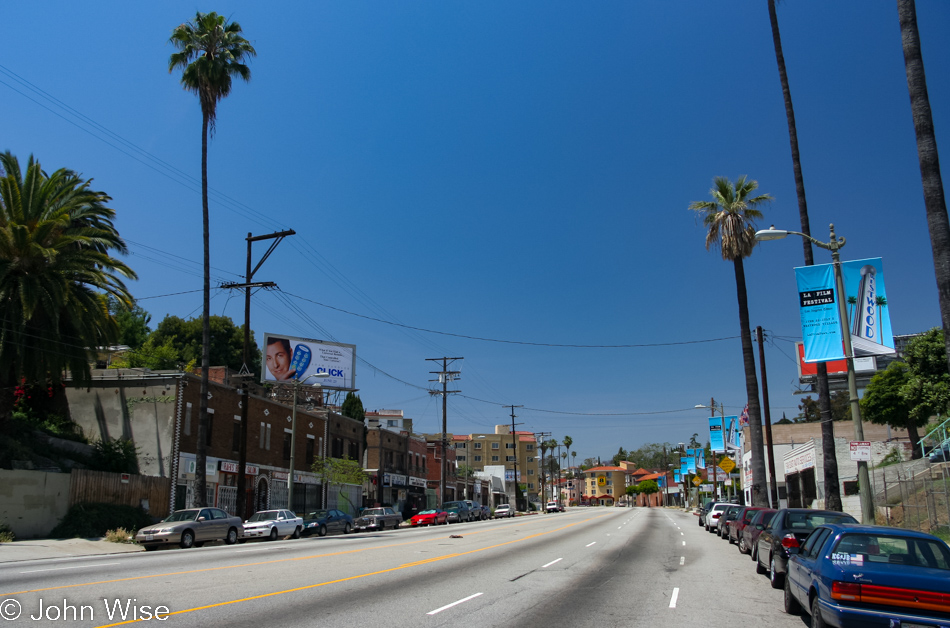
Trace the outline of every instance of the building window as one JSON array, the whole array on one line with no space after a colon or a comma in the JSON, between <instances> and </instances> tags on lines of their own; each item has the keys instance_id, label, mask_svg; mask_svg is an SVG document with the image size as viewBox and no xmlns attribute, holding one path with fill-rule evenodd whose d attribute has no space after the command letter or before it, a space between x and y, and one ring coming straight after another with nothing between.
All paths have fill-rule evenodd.
<instances>
[{"instance_id":1,"label":"building window","mask_svg":"<svg viewBox=\"0 0 950 628\"><path fill-rule=\"evenodd\" d=\"M491 444L491 449L496 450L500 448L499 444L498 442L494 442L492 443Z\"/></svg>"},{"instance_id":2,"label":"building window","mask_svg":"<svg viewBox=\"0 0 950 628\"><path fill-rule=\"evenodd\" d=\"M468 458L464 455L457 455L456 459L458 460L456 461L465 462L467 459Z\"/></svg>"},{"instance_id":3,"label":"building window","mask_svg":"<svg viewBox=\"0 0 950 628\"><path fill-rule=\"evenodd\" d=\"M455 448L458 449L465 449L466 447L466 443L462 442L460 442L455 444Z\"/></svg>"},{"instance_id":4,"label":"building window","mask_svg":"<svg viewBox=\"0 0 950 628\"><path fill-rule=\"evenodd\" d=\"M482 456L480 455L475 455L474 457L474 461L477 462L481 462L482 460Z\"/></svg>"},{"instance_id":5,"label":"building window","mask_svg":"<svg viewBox=\"0 0 950 628\"><path fill-rule=\"evenodd\" d=\"M533 451L534 449L534 445L532 444L527 444L526 447L526 451Z\"/></svg>"},{"instance_id":6,"label":"building window","mask_svg":"<svg viewBox=\"0 0 950 628\"><path fill-rule=\"evenodd\" d=\"M516 462L516 457L514 456L506 456L506 461L509 462Z\"/></svg>"},{"instance_id":7,"label":"building window","mask_svg":"<svg viewBox=\"0 0 950 628\"><path fill-rule=\"evenodd\" d=\"M528 469L527 471L527 475L532 476L530 475L534 475L534 470L532 469Z\"/></svg>"},{"instance_id":8,"label":"building window","mask_svg":"<svg viewBox=\"0 0 950 628\"><path fill-rule=\"evenodd\" d=\"M288 462L290 458L291 440L292 435L290 430L285 429L284 433L283 452L283 456L284 460L288 460Z\"/></svg>"},{"instance_id":9,"label":"building window","mask_svg":"<svg viewBox=\"0 0 950 628\"><path fill-rule=\"evenodd\" d=\"M491 456L492 462L496 462L499 461L499 456L495 455Z\"/></svg>"},{"instance_id":10,"label":"building window","mask_svg":"<svg viewBox=\"0 0 950 628\"><path fill-rule=\"evenodd\" d=\"M305 459L308 467L312 465L314 461L315 439L312 435L307 435Z\"/></svg>"},{"instance_id":11,"label":"building window","mask_svg":"<svg viewBox=\"0 0 950 628\"><path fill-rule=\"evenodd\" d=\"M186 436L191 434L192 405L189 401L186 405L184 425L184 433Z\"/></svg>"},{"instance_id":12,"label":"building window","mask_svg":"<svg viewBox=\"0 0 950 628\"><path fill-rule=\"evenodd\" d=\"M208 416L208 421L206 435L206 445L211 447L212 443L213 422L214 416L214 410L210 408L207 410Z\"/></svg>"},{"instance_id":13,"label":"building window","mask_svg":"<svg viewBox=\"0 0 950 628\"><path fill-rule=\"evenodd\" d=\"M526 461L530 463L533 462L534 462L534 457L527 457Z\"/></svg>"},{"instance_id":14,"label":"building window","mask_svg":"<svg viewBox=\"0 0 950 628\"><path fill-rule=\"evenodd\" d=\"M528 489L532 489L534 488L534 484L532 483L528 483Z\"/></svg>"},{"instance_id":15,"label":"building window","mask_svg":"<svg viewBox=\"0 0 950 628\"><path fill-rule=\"evenodd\" d=\"M233 423L232 442L232 452L240 452L241 432L241 424L238 420Z\"/></svg>"},{"instance_id":16,"label":"building window","mask_svg":"<svg viewBox=\"0 0 950 628\"><path fill-rule=\"evenodd\" d=\"M606 490L606 494L612 494L612 490L611 488L607 488Z\"/></svg>"},{"instance_id":17,"label":"building window","mask_svg":"<svg viewBox=\"0 0 950 628\"><path fill-rule=\"evenodd\" d=\"M398 423L397 420L387 420L387 426L390 427L398 427Z\"/></svg>"},{"instance_id":18,"label":"building window","mask_svg":"<svg viewBox=\"0 0 950 628\"><path fill-rule=\"evenodd\" d=\"M475 442L474 444L473 442L474 448L474 449L478 450L482 449L482 443L480 442Z\"/></svg>"},{"instance_id":19,"label":"building window","mask_svg":"<svg viewBox=\"0 0 950 628\"><path fill-rule=\"evenodd\" d=\"M515 448L515 444L513 443L506 443L506 449L513 449Z\"/></svg>"},{"instance_id":20,"label":"building window","mask_svg":"<svg viewBox=\"0 0 950 628\"><path fill-rule=\"evenodd\" d=\"M348 455L350 459L355 461L360 459L359 452L359 443L355 442L350 442L348 446Z\"/></svg>"}]
</instances>

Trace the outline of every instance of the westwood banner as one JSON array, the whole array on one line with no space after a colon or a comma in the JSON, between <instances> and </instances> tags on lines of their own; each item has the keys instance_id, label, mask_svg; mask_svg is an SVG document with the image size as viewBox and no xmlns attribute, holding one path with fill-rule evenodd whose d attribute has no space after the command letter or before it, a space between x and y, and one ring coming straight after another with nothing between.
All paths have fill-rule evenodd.
<instances>
[{"instance_id":1,"label":"westwood banner","mask_svg":"<svg viewBox=\"0 0 950 628\"><path fill-rule=\"evenodd\" d=\"M693 449L686 449L687 457L687 472L691 474L696 474L696 466L695 453Z\"/></svg>"},{"instance_id":2,"label":"westwood banner","mask_svg":"<svg viewBox=\"0 0 950 628\"><path fill-rule=\"evenodd\" d=\"M833 264L795 268L799 296L805 363L824 362L845 358L838 311L838 298L844 299L848 316L848 327L855 357L890 354L894 353L893 335L889 318L881 257L843 262L841 266L845 295L839 296L835 288Z\"/></svg>"},{"instance_id":3,"label":"westwood banner","mask_svg":"<svg viewBox=\"0 0 950 628\"><path fill-rule=\"evenodd\" d=\"M723 431L723 419L720 417L709 417L709 433L710 447L711 451L720 453L725 452L724 436Z\"/></svg>"}]
</instances>

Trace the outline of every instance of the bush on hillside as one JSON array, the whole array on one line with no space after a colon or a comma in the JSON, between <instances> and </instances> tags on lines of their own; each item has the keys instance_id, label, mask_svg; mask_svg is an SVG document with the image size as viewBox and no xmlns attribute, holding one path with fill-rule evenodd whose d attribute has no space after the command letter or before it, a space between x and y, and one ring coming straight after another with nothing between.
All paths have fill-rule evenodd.
<instances>
[{"instance_id":1,"label":"bush on hillside","mask_svg":"<svg viewBox=\"0 0 950 628\"><path fill-rule=\"evenodd\" d=\"M127 530L136 531L152 523L154 519L141 508L137 507L100 503L80 503L71 507L57 526L49 533L52 538L72 538L105 537L108 531L123 528Z\"/></svg>"}]
</instances>

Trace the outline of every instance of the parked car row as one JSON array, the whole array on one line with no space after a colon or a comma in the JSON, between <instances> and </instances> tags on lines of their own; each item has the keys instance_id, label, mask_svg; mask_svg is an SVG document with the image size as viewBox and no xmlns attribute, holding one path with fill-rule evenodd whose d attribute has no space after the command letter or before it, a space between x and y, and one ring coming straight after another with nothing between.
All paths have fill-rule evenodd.
<instances>
[{"instance_id":1,"label":"parked car row","mask_svg":"<svg viewBox=\"0 0 950 628\"><path fill-rule=\"evenodd\" d=\"M337 509L320 509L301 517L286 509L265 510L253 514L245 521L218 508L207 507L178 510L164 520L143 528L137 532L135 540L149 552L163 546L177 545L184 549L203 546L206 542L222 541L228 544L242 543L250 539L274 540L286 537L297 538L315 535L322 537L332 532L347 534L355 531L397 529L403 521L402 515L390 507L366 508L356 519ZM492 511L469 500L444 503L444 509L422 511L411 519L411 525L435 525L453 522L484 520L492 517ZM508 504L496 507L494 517L514 517L514 512Z\"/></svg>"},{"instance_id":2,"label":"parked car row","mask_svg":"<svg viewBox=\"0 0 950 628\"><path fill-rule=\"evenodd\" d=\"M768 574L771 587L784 590L784 611L791 614L808 613L811 617L811 626L874 626L920 628L950 625L950 547L941 539L925 533L884 526L861 525L848 513L814 509L745 507L736 504L709 502L700 508L700 525L738 547L740 553L750 554L758 574Z\"/></svg>"}]
</instances>

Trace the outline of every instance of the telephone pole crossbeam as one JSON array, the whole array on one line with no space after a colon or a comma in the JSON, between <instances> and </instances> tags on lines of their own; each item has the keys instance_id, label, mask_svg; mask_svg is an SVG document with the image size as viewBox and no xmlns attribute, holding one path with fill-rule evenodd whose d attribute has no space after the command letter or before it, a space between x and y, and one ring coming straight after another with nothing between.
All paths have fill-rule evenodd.
<instances>
[{"instance_id":1,"label":"telephone pole crossbeam","mask_svg":"<svg viewBox=\"0 0 950 628\"><path fill-rule=\"evenodd\" d=\"M448 382L460 378L461 371L448 371L449 362L465 359L461 357L428 358L427 361L442 362L442 371L431 371L430 373L439 375L439 379L430 381L442 383L442 390L429 390L430 394L442 396L442 425L441 448L440 481L440 488L439 495L440 507L446 502L446 493L447 459L446 454L448 446L447 439L447 394L456 394L461 391L448 391Z\"/></svg>"}]
</instances>

